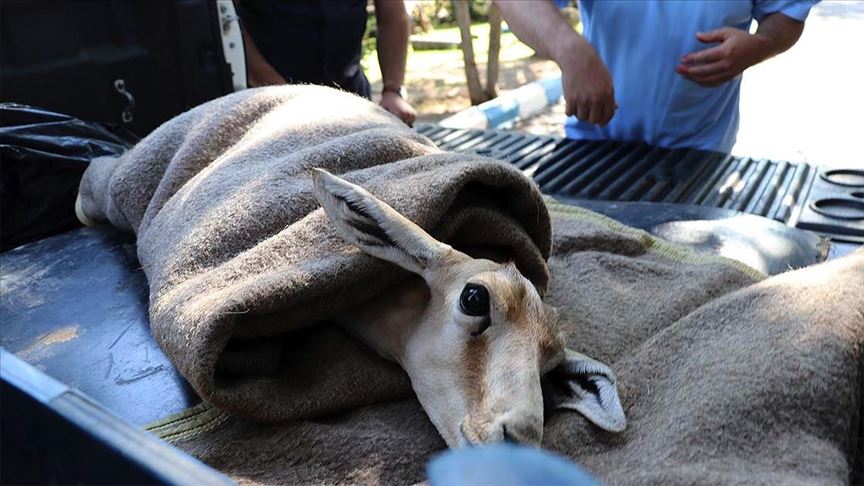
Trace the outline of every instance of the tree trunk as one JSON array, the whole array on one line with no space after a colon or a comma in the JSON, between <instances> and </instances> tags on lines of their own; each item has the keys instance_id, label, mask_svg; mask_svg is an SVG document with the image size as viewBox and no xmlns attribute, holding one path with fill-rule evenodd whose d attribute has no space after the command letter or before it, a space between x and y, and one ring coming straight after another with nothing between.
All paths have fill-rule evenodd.
<instances>
[{"instance_id":1,"label":"tree trunk","mask_svg":"<svg viewBox=\"0 0 864 486\"><path fill-rule=\"evenodd\" d=\"M452 0L452 8L460 30L461 38L461 47L463 54L464 63L466 78L472 105L480 104L488 99L481 84L475 61L470 26L471 21L468 0Z\"/></svg>"},{"instance_id":2,"label":"tree trunk","mask_svg":"<svg viewBox=\"0 0 864 486\"><path fill-rule=\"evenodd\" d=\"M429 18L426 13L423 4L417 3L414 7L414 14L417 20L418 25L424 33L428 33L433 30L432 24Z\"/></svg>"},{"instance_id":3,"label":"tree trunk","mask_svg":"<svg viewBox=\"0 0 864 486\"><path fill-rule=\"evenodd\" d=\"M489 38L489 44L487 64L487 71L485 92L488 99L492 99L497 97L497 83L499 72L499 55L501 42L501 25L502 17L500 11L494 3L490 5L489 16L490 29Z\"/></svg>"}]
</instances>

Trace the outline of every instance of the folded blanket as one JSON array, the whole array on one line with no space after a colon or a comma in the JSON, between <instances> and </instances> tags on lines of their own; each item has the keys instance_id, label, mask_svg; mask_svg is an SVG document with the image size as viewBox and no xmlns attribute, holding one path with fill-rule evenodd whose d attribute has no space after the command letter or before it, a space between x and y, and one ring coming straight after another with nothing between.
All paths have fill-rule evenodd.
<instances>
[{"instance_id":1,"label":"folded blanket","mask_svg":"<svg viewBox=\"0 0 864 486\"><path fill-rule=\"evenodd\" d=\"M747 267L725 259L696 254L590 212L550 203L555 247L549 262L552 278L546 299L560 308L569 347L598 357L614 368L629 426L621 435L604 432L575 412L553 412L546 419L543 446L576 461L609 484L845 484L862 465L861 416L864 376L864 250L838 260L766 279ZM411 398L321 418L266 425L227 415L207 404L154 424L150 430L243 483L283 484L360 483L410 484L425 480L424 463L445 445L415 399ZM335 339L343 333L334 327L321 325L314 331Z\"/></svg>"},{"instance_id":2,"label":"folded blanket","mask_svg":"<svg viewBox=\"0 0 864 486\"><path fill-rule=\"evenodd\" d=\"M548 284L547 259L551 242L549 217L538 190L518 170L492 159L443 152L382 109L359 97L320 86L286 86L243 91L200 106L167 122L121 157L94 159L80 185L80 209L89 221L105 220L136 233L138 256L149 281L151 329L158 343L203 399L229 412L261 420L282 420L313 416L409 395L408 379L397 365L384 362L350 340L331 339L308 327L363 302L406 276L392 265L364 254L338 236L312 193L309 168L320 167L366 187L438 239L464 249L493 247L509 256L542 293Z\"/></svg>"}]
</instances>

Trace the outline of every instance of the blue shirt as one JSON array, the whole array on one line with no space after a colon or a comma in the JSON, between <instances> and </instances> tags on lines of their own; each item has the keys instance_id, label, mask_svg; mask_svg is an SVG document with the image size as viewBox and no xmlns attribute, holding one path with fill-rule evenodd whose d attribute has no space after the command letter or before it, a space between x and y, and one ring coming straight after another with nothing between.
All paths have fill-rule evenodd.
<instances>
[{"instance_id":1,"label":"blue shirt","mask_svg":"<svg viewBox=\"0 0 864 486\"><path fill-rule=\"evenodd\" d=\"M640 141L664 147L685 147L729 152L734 144L739 123L740 77L715 88L702 87L675 73L682 56L718 44L703 44L696 39L695 32L706 32L725 26L748 30L754 17L757 21L770 14L777 12L801 21L806 19L814 0L730 0L708 1L688 0L638 1L578 0L584 37L592 44L612 75L618 109L608 125L604 127L580 121L573 115L566 120L565 128L568 138ZM560 7L563 0L555 0Z\"/></svg>"}]
</instances>

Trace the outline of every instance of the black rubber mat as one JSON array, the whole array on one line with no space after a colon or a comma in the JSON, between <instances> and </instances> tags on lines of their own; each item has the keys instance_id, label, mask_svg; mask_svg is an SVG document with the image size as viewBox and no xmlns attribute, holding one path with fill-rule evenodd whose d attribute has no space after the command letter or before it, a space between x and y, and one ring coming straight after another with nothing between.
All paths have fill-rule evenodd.
<instances>
[{"instance_id":1,"label":"black rubber mat","mask_svg":"<svg viewBox=\"0 0 864 486\"><path fill-rule=\"evenodd\" d=\"M562 197L594 200L660 202L706 206L734 210L762 216L828 236L836 241L864 242L864 167L828 170L808 164L733 156L715 152L680 149L665 149L644 144L609 141L580 141L506 131L450 129L431 124L419 124L417 130L445 149L480 153L513 163L534 179L544 193Z\"/></svg>"}]
</instances>

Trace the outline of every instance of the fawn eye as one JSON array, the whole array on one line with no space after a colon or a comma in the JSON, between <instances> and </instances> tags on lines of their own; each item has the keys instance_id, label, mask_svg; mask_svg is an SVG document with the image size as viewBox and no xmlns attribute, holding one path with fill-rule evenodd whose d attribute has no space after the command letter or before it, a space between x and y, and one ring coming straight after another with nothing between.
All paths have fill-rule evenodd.
<instances>
[{"instance_id":1,"label":"fawn eye","mask_svg":"<svg viewBox=\"0 0 864 486\"><path fill-rule=\"evenodd\" d=\"M484 286L470 283L465 286L460 297L460 310L467 315L474 317L488 316L490 308L488 291Z\"/></svg>"}]
</instances>

